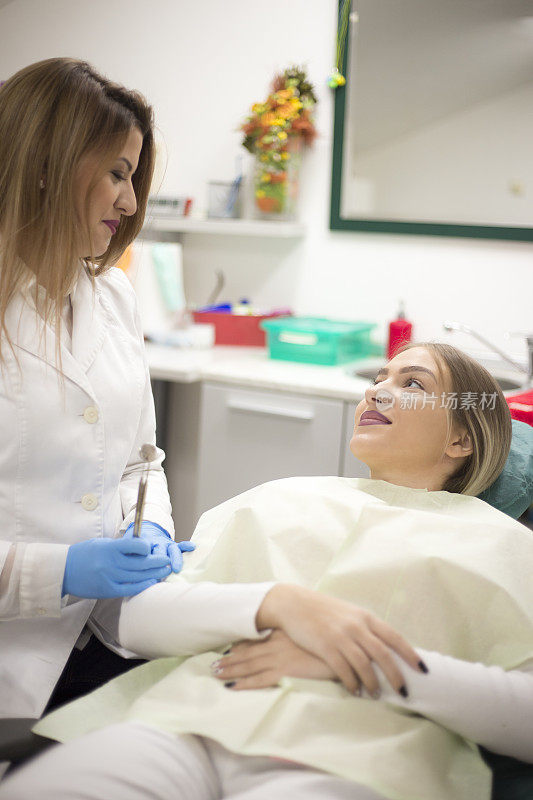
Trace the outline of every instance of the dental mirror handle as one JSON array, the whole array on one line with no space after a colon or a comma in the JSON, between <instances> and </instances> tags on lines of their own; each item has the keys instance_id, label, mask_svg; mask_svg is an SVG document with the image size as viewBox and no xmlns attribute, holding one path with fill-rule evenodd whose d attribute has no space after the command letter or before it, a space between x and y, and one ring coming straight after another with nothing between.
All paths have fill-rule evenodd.
<instances>
[{"instance_id":1,"label":"dental mirror handle","mask_svg":"<svg viewBox=\"0 0 533 800\"><path fill-rule=\"evenodd\" d=\"M139 538L142 523L144 506L148 476L151 462L154 461L157 455L157 448L151 444L144 444L139 451L141 460L145 462L145 467L141 475L137 498L133 532L133 536Z\"/></svg>"}]
</instances>

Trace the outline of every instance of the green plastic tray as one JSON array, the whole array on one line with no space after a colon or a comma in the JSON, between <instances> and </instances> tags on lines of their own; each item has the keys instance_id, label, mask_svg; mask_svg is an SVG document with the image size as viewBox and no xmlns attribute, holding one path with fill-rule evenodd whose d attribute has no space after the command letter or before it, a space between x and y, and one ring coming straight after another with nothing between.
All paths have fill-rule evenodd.
<instances>
[{"instance_id":1,"label":"green plastic tray","mask_svg":"<svg viewBox=\"0 0 533 800\"><path fill-rule=\"evenodd\" d=\"M272 359L327 365L337 365L374 354L374 347L369 334L376 327L376 323L339 321L313 317L278 317L259 323L266 332L269 354Z\"/></svg>"}]
</instances>

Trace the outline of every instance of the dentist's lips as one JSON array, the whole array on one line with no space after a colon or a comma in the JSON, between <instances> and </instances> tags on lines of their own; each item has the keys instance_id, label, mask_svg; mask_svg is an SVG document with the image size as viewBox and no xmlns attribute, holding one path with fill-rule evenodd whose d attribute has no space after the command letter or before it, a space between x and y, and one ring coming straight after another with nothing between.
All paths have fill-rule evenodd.
<instances>
[{"instance_id":1,"label":"dentist's lips","mask_svg":"<svg viewBox=\"0 0 533 800\"><path fill-rule=\"evenodd\" d=\"M104 220L103 222L109 227L113 235L115 234L118 227L118 221L110 220Z\"/></svg>"},{"instance_id":2,"label":"dentist's lips","mask_svg":"<svg viewBox=\"0 0 533 800\"><path fill-rule=\"evenodd\" d=\"M388 424L392 424L390 420L383 415L376 411L365 411L361 416L359 421L359 425L369 425Z\"/></svg>"}]
</instances>

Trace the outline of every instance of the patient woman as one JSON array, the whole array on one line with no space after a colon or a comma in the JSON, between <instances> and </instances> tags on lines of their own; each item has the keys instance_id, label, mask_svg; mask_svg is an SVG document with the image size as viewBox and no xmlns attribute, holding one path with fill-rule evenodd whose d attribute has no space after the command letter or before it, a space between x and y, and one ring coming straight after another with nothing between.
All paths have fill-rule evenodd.
<instances>
[{"instance_id":1,"label":"patient woman","mask_svg":"<svg viewBox=\"0 0 533 800\"><path fill-rule=\"evenodd\" d=\"M493 379L479 364L449 345L426 343L406 347L381 370L356 410L351 451L370 467L370 479L329 477L284 479L257 487L203 514L194 535L197 548L181 573L123 602L117 638L133 654L155 659L43 719L36 730L66 743L52 748L7 779L0 787L0 798L81 798L182 800L318 798L330 800L489 800L492 777L475 744L533 763L533 538L526 528L476 497L500 475L510 448L511 422L507 403Z\"/></svg>"}]
</instances>

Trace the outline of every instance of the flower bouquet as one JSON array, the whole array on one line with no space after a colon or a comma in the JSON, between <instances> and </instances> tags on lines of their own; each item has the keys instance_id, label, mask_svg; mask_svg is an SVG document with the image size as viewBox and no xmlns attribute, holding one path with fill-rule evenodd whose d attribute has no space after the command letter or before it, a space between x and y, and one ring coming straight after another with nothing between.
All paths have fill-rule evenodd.
<instances>
[{"instance_id":1,"label":"flower bouquet","mask_svg":"<svg viewBox=\"0 0 533 800\"><path fill-rule=\"evenodd\" d=\"M316 135L312 114L316 101L312 84L307 81L305 70L293 66L274 78L271 92L265 102L253 104L252 113L240 127L244 134L243 146L256 157L256 167L254 177L255 206L259 216L278 219L291 219L294 215L298 189L298 176L302 147L311 144Z\"/></svg>"}]
</instances>

